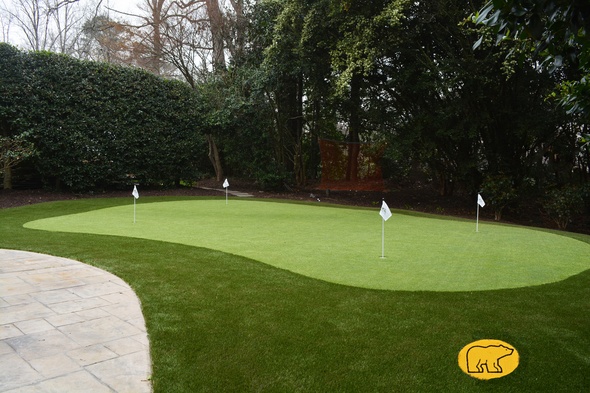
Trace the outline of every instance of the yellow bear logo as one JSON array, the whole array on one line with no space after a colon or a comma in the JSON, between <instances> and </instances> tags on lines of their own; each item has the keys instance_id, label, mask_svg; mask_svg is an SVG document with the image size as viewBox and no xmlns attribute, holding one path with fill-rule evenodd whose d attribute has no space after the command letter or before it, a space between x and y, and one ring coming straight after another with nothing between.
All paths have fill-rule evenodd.
<instances>
[{"instance_id":1,"label":"yellow bear logo","mask_svg":"<svg viewBox=\"0 0 590 393\"><path fill-rule=\"evenodd\" d=\"M515 370L518 365L519 359L518 353L514 347L506 343L499 340L479 340L464 347L459 354L459 365L463 371L469 375L479 379L489 379L502 377L509 374Z\"/></svg>"},{"instance_id":2,"label":"yellow bear logo","mask_svg":"<svg viewBox=\"0 0 590 393\"><path fill-rule=\"evenodd\" d=\"M512 354L514 350L503 345L495 345L481 346L477 345L469 348L467 352L467 365L468 373L482 373L486 371L489 373L502 373L503 371L500 365L500 359Z\"/></svg>"}]
</instances>

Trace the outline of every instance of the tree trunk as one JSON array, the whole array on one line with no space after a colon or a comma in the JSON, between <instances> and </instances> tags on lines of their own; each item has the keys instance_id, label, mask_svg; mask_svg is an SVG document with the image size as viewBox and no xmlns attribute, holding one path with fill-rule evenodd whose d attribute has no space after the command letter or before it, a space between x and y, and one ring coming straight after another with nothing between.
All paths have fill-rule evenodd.
<instances>
[{"instance_id":1,"label":"tree trunk","mask_svg":"<svg viewBox=\"0 0 590 393\"><path fill-rule=\"evenodd\" d=\"M293 127L295 141L294 164L294 168L296 183L299 186L304 185L306 180L305 173L305 165L303 151L303 124L304 126L303 117L303 75L300 74L297 81L297 90L295 111L294 128Z\"/></svg>"},{"instance_id":2,"label":"tree trunk","mask_svg":"<svg viewBox=\"0 0 590 393\"><path fill-rule=\"evenodd\" d=\"M209 149L208 156L214 168L215 173L217 182L223 180L223 171L220 158L218 149L214 138L212 134L207 134L206 136L208 143Z\"/></svg>"},{"instance_id":3,"label":"tree trunk","mask_svg":"<svg viewBox=\"0 0 590 393\"><path fill-rule=\"evenodd\" d=\"M151 61L149 66L154 74L161 75L162 71L163 47L161 34L163 27L163 22L162 18L166 16L163 14L164 0L153 0L151 4L152 20L153 24L152 47Z\"/></svg>"},{"instance_id":4,"label":"tree trunk","mask_svg":"<svg viewBox=\"0 0 590 393\"><path fill-rule=\"evenodd\" d=\"M238 59L242 57L244 52L245 45L246 39L246 30L248 23L244 10L244 0L230 0L233 9L235 14L235 19L233 28L234 32L233 43L232 41L228 48L230 52L233 59Z\"/></svg>"},{"instance_id":5,"label":"tree trunk","mask_svg":"<svg viewBox=\"0 0 590 393\"><path fill-rule=\"evenodd\" d=\"M7 190L8 189L12 189L12 169L10 165L8 163L6 159L3 164L3 189Z\"/></svg>"},{"instance_id":6,"label":"tree trunk","mask_svg":"<svg viewBox=\"0 0 590 393\"><path fill-rule=\"evenodd\" d=\"M361 109L360 94L360 76L354 75L351 80L350 86L351 90L350 97L349 137L348 154L347 180L354 181L358 181L358 175L359 165L358 160L360 152L360 140L359 136L360 124L360 115L359 113Z\"/></svg>"},{"instance_id":7,"label":"tree trunk","mask_svg":"<svg viewBox=\"0 0 590 393\"><path fill-rule=\"evenodd\" d=\"M276 106L276 143L277 159L282 165L282 169L293 174L298 185L302 185L305 180L305 172L303 148L302 142L303 136L303 77L302 74L296 77L288 76L283 78L280 89L275 92Z\"/></svg>"},{"instance_id":8,"label":"tree trunk","mask_svg":"<svg viewBox=\"0 0 590 393\"><path fill-rule=\"evenodd\" d=\"M213 61L213 67L215 71L222 71L226 69L224 48L225 50L224 39L224 24L222 12L221 12L218 0L206 0L207 13L210 21L210 27L212 39Z\"/></svg>"},{"instance_id":9,"label":"tree trunk","mask_svg":"<svg viewBox=\"0 0 590 393\"><path fill-rule=\"evenodd\" d=\"M494 220L497 221L501 221L502 215L502 213L503 207L499 207L501 208L496 208L494 211Z\"/></svg>"}]
</instances>

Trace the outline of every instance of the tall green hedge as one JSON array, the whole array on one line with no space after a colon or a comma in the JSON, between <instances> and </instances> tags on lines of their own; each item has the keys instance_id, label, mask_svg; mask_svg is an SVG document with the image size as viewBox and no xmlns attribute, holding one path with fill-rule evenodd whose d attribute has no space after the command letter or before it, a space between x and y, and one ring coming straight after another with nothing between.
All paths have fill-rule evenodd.
<instances>
[{"instance_id":1,"label":"tall green hedge","mask_svg":"<svg viewBox=\"0 0 590 393\"><path fill-rule=\"evenodd\" d=\"M9 86L14 92L14 78L8 84L0 74L0 104L13 109L9 111L0 109L0 124L11 125L2 132L29 132L36 148L35 167L48 184L62 185L74 190L105 188L137 182L144 185L170 185L182 179L189 180L199 175L199 157L206 155L206 146L201 131L203 123L202 101L194 90L182 82L160 78L141 70L102 63L83 61L47 52L31 52L0 59L1 64L18 58L18 94L6 97ZM0 44L0 52L15 53L8 49L6 44ZM10 64L0 66L10 69Z\"/></svg>"}]
</instances>

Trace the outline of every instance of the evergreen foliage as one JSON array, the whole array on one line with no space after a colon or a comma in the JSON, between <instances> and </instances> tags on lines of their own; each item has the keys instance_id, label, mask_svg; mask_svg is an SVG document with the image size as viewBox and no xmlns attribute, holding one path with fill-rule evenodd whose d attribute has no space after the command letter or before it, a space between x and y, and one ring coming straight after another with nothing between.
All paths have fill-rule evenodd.
<instances>
[{"instance_id":1,"label":"evergreen foliage","mask_svg":"<svg viewBox=\"0 0 590 393\"><path fill-rule=\"evenodd\" d=\"M47 184L79 191L124 185L136 182L146 185L173 185L182 179L195 180L199 175L198 158L205 151L201 131L203 124L201 109L202 102L196 92L182 82L162 79L142 70L101 63L76 60L70 57L45 52L13 53L22 61L14 73L14 84L2 83L0 96L4 97L2 117L3 134L12 134L27 131L36 149L35 167ZM2 44L2 50L10 51L6 44ZM18 93L10 95L9 87Z\"/></svg>"},{"instance_id":2,"label":"evergreen foliage","mask_svg":"<svg viewBox=\"0 0 590 393\"><path fill-rule=\"evenodd\" d=\"M138 181L147 184L171 184L181 179L193 180L200 174L254 178L262 188L281 188L289 184L303 186L321 177L318 138L352 142L371 142L387 146L382 165L388 180L430 183L444 196L475 195L487 186L484 180L504 176L512 191L505 212L512 212L523 202L542 202L548 190L587 184L590 179L590 154L584 96L587 67L586 5L582 2L544 0L537 6L520 0L464 1L411 2L406 0L382 0L359 4L346 0L260 0L245 9L247 22L244 51L237 51L225 68L190 78L190 86L156 77L142 71L99 63L88 63L49 53L23 53L5 44L1 45L0 128L3 136L29 133L36 148L35 166L49 184L59 183L73 189L91 189ZM359 149L350 148L346 172L352 175ZM498 35L482 34L477 24ZM568 33L559 40L556 31ZM546 48L543 40L552 37Z\"/></svg>"}]
</instances>

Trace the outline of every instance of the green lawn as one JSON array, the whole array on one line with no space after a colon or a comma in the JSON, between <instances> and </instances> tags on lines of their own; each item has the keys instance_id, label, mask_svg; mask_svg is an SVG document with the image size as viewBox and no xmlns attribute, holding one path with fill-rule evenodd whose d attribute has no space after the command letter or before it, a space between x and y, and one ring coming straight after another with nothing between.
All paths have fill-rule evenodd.
<instances>
[{"instance_id":1,"label":"green lawn","mask_svg":"<svg viewBox=\"0 0 590 393\"><path fill-rule=\"evenodd\" d=\"M129 200L97 199L36 205L20 208L0 210L0 247L48 253L83 261L112 272L129 282L141 299L149 333L153 362L153 384L156 392L235 392L254 391L277 392L359 392L363 391L434 392L585 392L590 390L590 270L585 270L561 281L529 287L496 290L451 292L376 290L342 285L315 279L242 256L190 245L138 238L80 233L53 232L24 228L23 224L36 220L121 206L121 220L133 220ZM514 345L520 354L521 363L514 373L496 380L480 381L465 375L457 366L457 355L465 345L482 338L500 339ZM380 261L380 224L377 210L328 208L330 214L367 214L378 238L369 246L378 263L399 263L392 252L396 239L388 239L385 260ZM514 229L522 232L522 239L544 233L551 242L565 241L585 254L577 257L588 258L589 236ZM147 204L138 205L138 222L130 229L137 230L147 223ZM386 236L395 235L395 222L417 217L395 215L386 225ZM499 225L480 224L480 233L464 235L477 236L478 242ZM439 221L448 225L461 221L422 219L425 227ZM535 251L524 245L523 266L533 266L526 256ZM529 268L520 268L513 275L526 276ZM166 202L185 198L152 199L152 202ZM208 201L224 205L223 198ZM235 209L247 216L249 209L239 209ZM166 232L174 230L172 226L160 228ZM348 227L354 228L356 221L350 220Z\"/></svg>"},{"instance_id":2,"label":"green lawn","mask_svg":"<svg viewBox=\"0 0 590 393\"><path fill-rule=\"evenodd\" d=\"M212 249L243 256L314 278L340 284L375 289L449 291L483 290L529 286L559 281L590 268L590 245L564 236L512 226L483 224L477 234L474 221L446 220L423 216L396 214L386 224L386 259L381 258L381 219L377 209L344 208L335 206L283 203L249 200L233 200L227 205L222 200L197 200L140 204L137 222L133 222L133 205L127 205L29 222L24 227L32 229L122 236L164 241Z\"/></svg>"}]
</instances>

